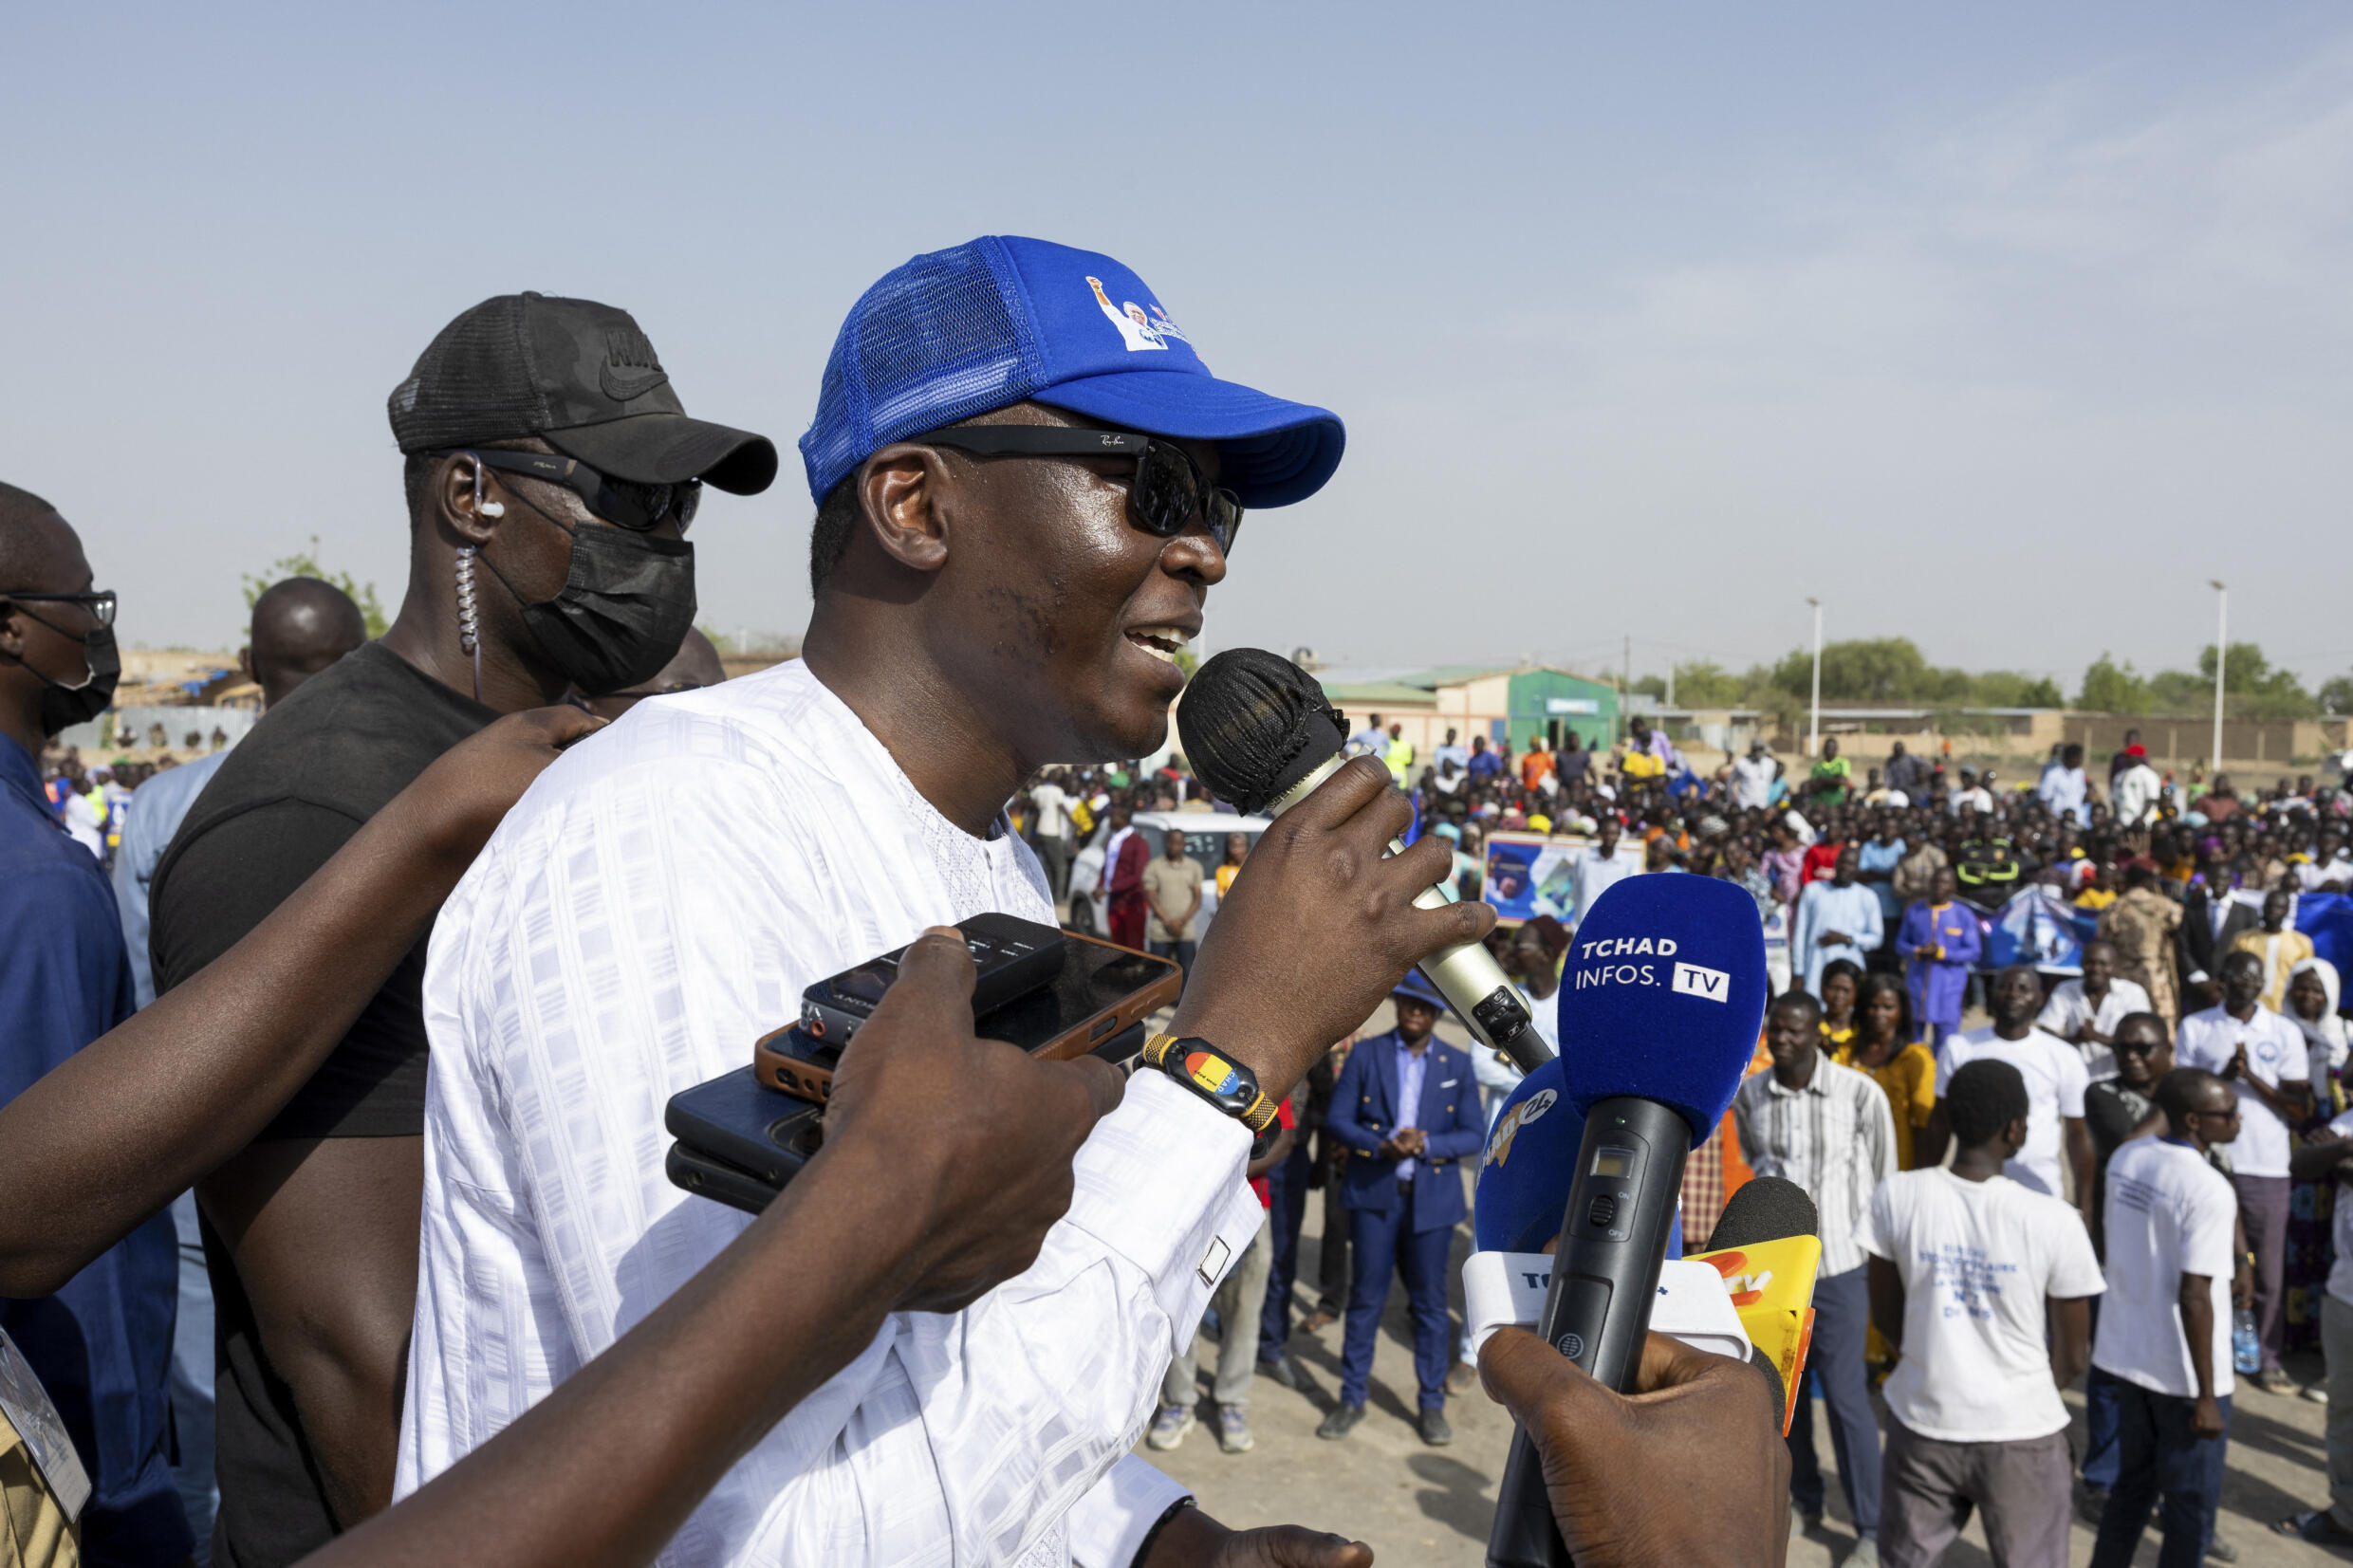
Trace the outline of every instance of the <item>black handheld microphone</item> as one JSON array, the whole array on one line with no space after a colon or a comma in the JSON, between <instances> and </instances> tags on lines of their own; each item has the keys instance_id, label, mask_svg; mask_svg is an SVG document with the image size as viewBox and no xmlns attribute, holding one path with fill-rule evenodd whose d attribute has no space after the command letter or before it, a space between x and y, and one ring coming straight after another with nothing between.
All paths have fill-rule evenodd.
<instances>
[{"instance_id":1,"label":"black handheld microphone","mask_svg":"<svg viewBox=\"0 0 2353 1568\"><path fill-rule=\"evenodd\" d=\"M1575 1166L1556 1175L1567 1190L1558 1249L1539 1333L1603 1385L1624 1393L1634 1387L1690 1147L1716 1128L1752 1057L1769 988L1754 901L1738 883L1688 875L1658 874L1629 877L1603 892L1579 926L1562 982L1561 1066L1566 1098L1585 1117ZM1563 1568L1571 1561L1554 1522L1534 1444L1518 1430L1500 1484L1488 1555L1490 1568Z\"/></svg>"},{"instance_id":2,"label":"black handheld microphone","mask_svg":"<svg viewBox=\"0 0 2353 1568\"><path fill-rule=\"evenodd\" d=\"M1176 723L1184 753L1198 778L1218 797L1247 814L1275 817L1302 801L1344 762L1345 724L1313 677L1296 664L1270 652L1245 648L1221 651L1196 670L1177 704ZM1552 1060L1552 1052L1535 1029L1528 1002L1481 942L1468 942L1441 950L1422 961L1419 968L1485 1046L1504 1052L1526 1073ZM1448 900L1436 886L1415 899L1418 907L1438 907ZM1404 848L1393 839L1392 855Z\"/></svg>"}]
</instances>

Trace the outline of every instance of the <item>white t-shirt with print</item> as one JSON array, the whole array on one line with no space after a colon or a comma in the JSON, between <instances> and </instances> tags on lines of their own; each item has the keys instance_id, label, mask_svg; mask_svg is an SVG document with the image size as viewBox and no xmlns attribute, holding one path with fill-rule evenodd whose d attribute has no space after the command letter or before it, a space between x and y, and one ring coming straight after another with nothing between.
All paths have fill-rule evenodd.
<instances>
[{"instance_id":1,"label":"white t-shirt with print","mask_svg":"<svg viewBox=\"0 0 2353 1568\"><path fill-rule=\"evenodd\" d=\"M2213 1312L2212 1374L2215 1397L2229 1396L2233 1390L2230 1290L2234 1264L2235 1193L2229 1180L2188 1144L2143 1135L2119 1146L2107 1168L2103 1218L2108 1288L2100 1315L2092 1362L2103 1371L2153 1392L2181 1398L2195 1398L2196 1390L2178 1303L2179 1278L2190 1273L2211 1279Z\"/></svg>"},{"instance_id":2,"label":"white t-shirt with print","mask_svg":"<svg viewBox=\"0 0 2353 1568\"><path fill-rule=\"evenodd\" d=\"M2093 1297L2106 1287L2081 1215L2067 1204L2002 1176L1973 1182L1933 1168L1899 1173L1879 1186L1856 1231L1859 1245L1897 1265L1906 1289L1901 1359L1883 1388L1889 1412L1914 1433L1950 1443L2006 1442L2038 1439L2066 1429L2070 1419L2050 1374L2045 1299Z\"/></svg>"},{"instance_id":3,"label":"white t-shirt with print","mask_svg":"<svg viewBox=\"0 0 2353 1568\"><path fill-rule=\"evenodd\" d=\"M2004 1174L2036 1191L2058 1197L2062 1192L2063 1118L2083 1118L2089 1076L2076 1046L2036 1027L2019 1041L2004 1041L1989 1026L1947 1040L1936 1066L1936 1094L1942 1099L1955 1071L1968 1061L1983 1059L2003 1060L2019 1068L2029 1096L2028 1141L2017 1156L2006 1163Z\"/></svg>"},{"instance_id":4,"label":"white t-shirt with print","mask_svg":"<svg viewBox=\"0 0 2353 1568\"><path fill-rule=\"evenodd\" d=\"M2088 1020L2101 1034L2112 1036L2121 1020L2132 1013L2153 1010L2148 993L2139 983L2113 977L2095 1015L2081 979L2067 979L2055 987L2036 1022L2036 1026L2072 1043L2075 1032ZM2090 1081L2102 1081L2118 1077L2113 1051L2109 1045L2086 1042L2074 1046L2084 1060Z\"/></svg>"},{"instance_id":5,"label":"white t-shirt with print","mask_svg":"<svg viewBox=\"0 0 2353 1568\"><path fill-rule=\"evenodd\" d=\"M2243 1024L2219 1005L2183 1019L2176 1043L2177 1063L2221 1073L2242 1042L2246 1046L2250 1071L2274 1088L2284 1080L2304 1083L2309 1079L2309 1052L2300 1030L2286 1018L2258 1004L2252 1018ZM2240 1175L2288 1178L2290 1129L2251 1090L2236 1083L2241 1117L2240 1133L2229 1148L2232 1169Z\"/></svg>"}]
</instances>

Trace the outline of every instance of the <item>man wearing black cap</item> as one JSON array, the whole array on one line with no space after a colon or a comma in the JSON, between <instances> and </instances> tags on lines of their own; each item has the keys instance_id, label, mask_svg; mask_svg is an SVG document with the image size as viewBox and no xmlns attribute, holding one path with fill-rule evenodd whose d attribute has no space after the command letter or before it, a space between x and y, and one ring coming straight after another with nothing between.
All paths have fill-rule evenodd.
<instances>
[{"instance_id":1,"label":"man wearing black cap","mask_svg":"<svg viewBox=\"0 0 2353 1568\"><path fill-rule=\"evenodd\" d=\"M651 345L627 313L597 303L525 294L486 300L443 328L390 398L390 422L406 462L412 575L396 622L271 710L205 789L155 875L151 944L159 991L183 981L250 931L432 760L500 713L621 690L652 676L676 654L695 612L692 547L682 540L703 483L754 494L773 479L777 454L766 438L687 417ZM376 996L336 1052L254 1143L198 1188L218 1314L216 1560L237 1568L290 1563L390 1502L404 1357L415 1299L426 1057L422 942Z\"/></svg>"}]
</instances>

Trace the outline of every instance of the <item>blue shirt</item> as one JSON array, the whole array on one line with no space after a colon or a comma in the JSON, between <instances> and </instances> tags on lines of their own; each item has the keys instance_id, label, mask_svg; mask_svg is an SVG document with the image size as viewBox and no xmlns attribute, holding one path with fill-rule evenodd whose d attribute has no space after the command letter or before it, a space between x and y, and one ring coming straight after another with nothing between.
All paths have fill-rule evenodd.
<instances>
[{"instance_id":1,"label":"blue shirt","mask_svg":"<svg viewBox=\"0 0 2353 1568\"><path fill-rule=\"evenodd\" d=\"M1490 776L1499 771L1502 766L1499 755L1491 750L1481 750L1473 752L1464 769L1472 777L1476 778Z\"/></svg>"},{"instance_id":2,"label":"blue shirt","mask_svg":"<svg viewBox=\"0 0 2353 1568\"><path fill-rule=\"evenodd\" d=\"M1399 1107L1396 1125L1399 1130L1418 1127L1418 1112L1427 1072L1430 1051L1426 1041L1422 1051L1417 1054L1405 1047L1400 1040L1397 1049L1399 1073ZM1397 1179L1401 1182L1413 1180L1418 1163L1410 1157L1399 1159L1396 1169Z\"/></svg>"},{"instance_id":3,"label":"blue shirt","mask_svg":"<svg viewBox=\"0 0 2353 1568\"><path fill-rule=\"evenodd\" d=\"M1891 844L1883 845L1874 839L1863 841L1859 847L1858 870L1862 872L1884 871L1892 872L1908 852L1906 842L1899 838ZM1899 924L1903 914L1903 905L1895 894L1891 880L1867 884L1875 894L1881 906L1883 926L1891 928ZM124 847L128 848L127 835Z\"/></svg>"},{"instance_id":4,"label":"blue shirt","mask_svg":"<svg viewBox=\"0 0 2353 1568\"><path fill-rule=\"evenodd\" d=\"M71 1434L95 1488L83 1516L83 1557L91 1564L177 1561L192 1552L192 1539L166 1458L166 1387L176 1301L177 1256L172 1219L160 1211L46 1299L0 1301L0 1322L35 1370ZM10 1101L75 1052L131 1015L134 987L113 898L100 863L63 831L45 796L35 761L19 744L0 736L0 1103Z\"/></svg>"},{"instance_id":5,"label":"blue shirt","mask_svg":"<svg viewBox=\"0 0 2353 1568\"><path fill-rule=\"evenodd\" d=\"M1819 998L1823 969L1832 961L1843 958L1865 968L1865 954L1882 945L1884 926L1878 898L1869 886L1856 883L1841 888L1831 881L1819 880L1804 885L1792 915L1791 958L1794 972L1804 977L1805 988ZM1854 939L1848 943L1823 947L1818 938L1834 931Z\"/></svg>"},{"instance_id":6,"label":"blue shirt","mask_svg":"<svg viewBox=\"0 0 2353 1568\"><path fill-rule=\"evenodd\" d=\"M156 1000L149 952L151 878L176 831L205 785L230 753L225 750L157 774L131 795L122 824L112 875L114 891L134 982L136 1005L142 1010Z\"/></svg>"}]
</instances>

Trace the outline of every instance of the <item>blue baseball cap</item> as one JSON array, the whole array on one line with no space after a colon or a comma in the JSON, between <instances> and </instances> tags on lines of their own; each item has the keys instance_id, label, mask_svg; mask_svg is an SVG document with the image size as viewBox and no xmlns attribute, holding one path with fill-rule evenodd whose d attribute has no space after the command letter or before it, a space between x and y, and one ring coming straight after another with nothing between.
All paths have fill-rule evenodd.
<instances>
[{"instance_id":1,"label":"blue baseball cap","mask_svg":"<svg viewBox=\"0 0 2353 1568\"><path fill-rule=\"evenodd\" d=\"M1136 273L1108 256L1030 238L985 235L965 245L914 257L868 288L845 320L825 367L815 418L799 442L813 499L820 504L835 485L881 447L1027 399L1148 434L1213 442L1221 452L1220 483L1251 509L1285 506L1312 496L1334 473L1345 446L1343 423L1327 410L1278 398L1213 376L1187 335Z\"/></svg>"}]
</instances>

